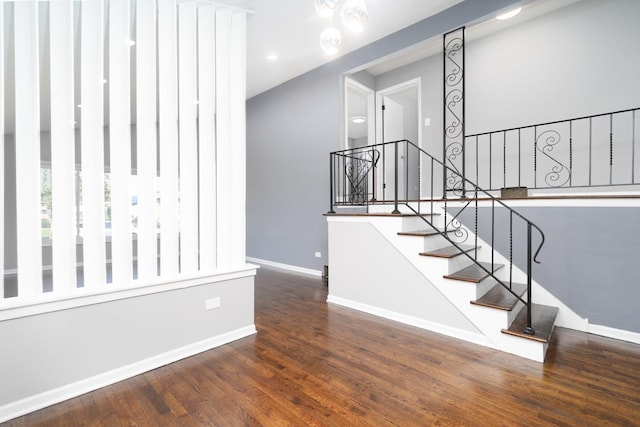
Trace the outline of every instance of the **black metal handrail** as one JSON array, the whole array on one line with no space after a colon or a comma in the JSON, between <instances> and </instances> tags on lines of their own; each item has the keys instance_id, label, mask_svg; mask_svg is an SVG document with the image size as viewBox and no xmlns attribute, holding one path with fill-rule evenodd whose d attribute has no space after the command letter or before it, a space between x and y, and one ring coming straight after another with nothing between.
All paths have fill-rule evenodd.
<instances>
[{"instance_id":1,"label":"black metal handrail","mask_svg":"<svg viewBox=\"0 0 640 427\"><path fill-rule=\"evenodd\" d=\"M342 159L357 157L364 151L386 152L393 149L393 164L388 164L383 160L388 156L382 156L382 170L376 161L365 179L375 185L375 180L378 175L378 193L387 188L387 181L392 181L393 185L392 199L383 197L380 201L375 198L376 188L372 193L366 204L383 203L394 203L394 213L399 213L398 204L403 203L481 269L525 305L527 312L527 322L524 333L535 334L532 322L532 263L540 263L538 257L545 240L544 233L537 225L487 191L461 175L457 170L448 166L408 140L399 140L360 148L343 150L330 153L330 213L334 213L334 207L352 204L339 184L347 180L341 176ZM490 219L489 234L491 246L491 263L488 269L478 258L478 235L481 228L479 222L481 218L479 199L487 199L481 203L490 205ZM499 279L495 274L497 270L494 256L497 240L506 238L508 242L509 258L509 279ZM519 254L526 256L526 299L513 290L513 272L514 260ZM472 216L468 220L473 222L473 226L467 228L474 230L474 242L470 251L462 246L469 237L463 222L463 213L470 206L474 207ZM444 229L439 229L433 224L434 204L444 202ZM501 224L508 224L508 231L501 233L496 223L496 216L500 207L508 213L508 220ZM514 234L517 234L517 228L524 226L526 230L526 245L514 248ZM417 182L417 197L409 197L409 187L413 182ZM540 241L535 249L533 243L533 230L539 233ZM449 209L456 210L452 203L460 203L459 210L448 219ZM429 204L426 212L421 207L425 203ZM436 181L441 176L443 180L440 186ZM415 167L415 174L409 172ZM420 195L429 197L424 200ZM399 172L404 166L404 173ZM417 204L417 210L412 204ZM428 186L422 185L426 181Z\"/></svg>"},{"instance_id":2,"label":"black metal handrail","mask_svg":"<svg viewBox=\"0 0 640 427\"><path fill-rule=\"evenodd\" d=\"M464 140L464 155L465 175L473 178L476 183L485 189L491 191L512 187L525 187L531 189L552 189L640 185L640 136L637 130L640 126L640 107L613 112L467 135Z\"/></svg>"}]
</instances>

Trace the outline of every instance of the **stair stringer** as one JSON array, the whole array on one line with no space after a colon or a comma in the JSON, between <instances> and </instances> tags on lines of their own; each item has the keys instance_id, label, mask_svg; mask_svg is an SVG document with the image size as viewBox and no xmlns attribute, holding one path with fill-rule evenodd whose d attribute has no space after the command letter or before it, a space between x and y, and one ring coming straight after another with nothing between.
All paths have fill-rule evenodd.
<instances>
[{"instance_id":1,"label":"stair stringer","mask_svg":"<svg viewBox=\"0 0 640 427\"><path fill-rule=\"evenodd\" d=\"M398 225L392 221L387 221L383 218L369 217L371 224L431 283L486 337L493 347L503 351L533 360L543 362L549 344L503 334L500 330L508 328L523 305L522 302L511 312L470 304L471 300L477 299L494 285L495 281L491 278L486 279L479 284L462 282L442 277L451 272L450 260L440 258L422 257L416 253L416 241L421 242L419 237L398 235ZM544 304L567 307L543 289L537 282L533 287L534 295L543 293ZM515 280L526 280L526 275L514 266L513 276ZM505 258L495 253L494 258L496 263L508 264ZM483 255L489 259L488 250L480 250L478 259L483 260ZM503 279L504 269L500 269L495 274L499 279ZM441 236L423 237L425 242L429 239L441 239L447 241ZM456 258L466 261L468 266L472 261L463 255ZM487 248L486 243L478 239L478 245ZM474 234L468 229L470 239L474 239Z\"/></svg>"}]
</instances>

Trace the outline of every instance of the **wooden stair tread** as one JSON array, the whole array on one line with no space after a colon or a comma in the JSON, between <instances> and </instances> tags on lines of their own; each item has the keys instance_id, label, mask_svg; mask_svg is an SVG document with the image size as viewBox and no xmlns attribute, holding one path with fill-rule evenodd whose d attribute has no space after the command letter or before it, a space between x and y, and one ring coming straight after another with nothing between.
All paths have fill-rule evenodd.
<instances>
[{"instance_id":1,"label":"wooden stair tread","mask_svg":"<svg viewBox=\"0 0 640 427\"><path fill-rule=\"evenodd\" d=\"M423 256L445 258L453 258L467 252L474 250L475 247L472 245L459 245L460 249L454 246L449 246L428 252L423 252L418 255Z\"/></svg>"},{"instance_id":2,"label":"wooden stair tread","mask_svg":"<svg viewBox=\"0 0 640 427\"><path fill-rule=\"evenodd\" d=\"M397 234L403 236L411 236L424 237L441 234L442 230L438 230L431 228L433 229L428 229L409 231L398 232ZM448 232L452 232L456 230L450 229L446 231Z\"/></svg>"},{"instance_id":3,"label":"wooden stair tread","mask_svg":"<svg viewBox=\"0 0 640 427\"><path fill-rule=\"evenodd\" d=\"M430 229L426 230L419 230L411 231L399 232L396 234L403 236L412 236L423 237L440 234L438 233L440 232L434 229Z\"/></svg>"},{"instance_id":4,"label":"wooden stair tread","mask_svg":"<svg viewBox=\"0 0 640 427\"><path fill-rule=\"evenodd\" d=\"M480 282L489 276L489 274L477 265L473 264L469 266L449 275L443 276L444 278L475 283L479 283ZM491 263L481 262L480 264L486 269L491 271ZM503 264L494 264L493 272L494 272L503 267Z\"/></svg>"},{"instance_id":5,"label":"wooden stair tread","mask_svg":"<svg viewBox=\"0 0 640 427\"><path fill-rule=\"evenodd\" d=\"M523 332L524 327L526 326L527 312L526 307L524 307L508 329L502 329L502 333L516 336L544 343L548 343L550 341L555 322L559 309L555 307L537 304L532 304L532 325L535 331L535 335L530 335Z\"/></svg>"},{"instance_id":6,"label":"wooden stair tread","mask_svg":"<svg viewBox=\"0 0 640 427\"><path fill-rule=\"evenodd\" d=\"M508 311L512 311L519 301L516 297L503 286L501 284L497 284L480 298L474 301L471 301L471 304L483 306ZM512 283L512 289L517 295L521 296L526 292L527 286L526 284L516 283Z\"/></svg>"}]
</instances>

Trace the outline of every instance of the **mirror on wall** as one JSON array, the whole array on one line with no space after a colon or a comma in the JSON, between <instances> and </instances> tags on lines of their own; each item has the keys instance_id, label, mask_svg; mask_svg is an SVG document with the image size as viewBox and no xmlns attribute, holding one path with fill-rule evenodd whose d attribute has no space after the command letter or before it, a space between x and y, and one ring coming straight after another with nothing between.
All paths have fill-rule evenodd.
<instances>
[{"instance_id":1,"label":"mirror on wall","mask_svg":"<svg viewBox=\"0 0 640 427\"><path fill-rule=\"evenodd\" d=\"M374 144L375 138L374 92L374 90L354 80L347 77L345 81L345 148L355 148Z\"/></svg>"}]
</instances>

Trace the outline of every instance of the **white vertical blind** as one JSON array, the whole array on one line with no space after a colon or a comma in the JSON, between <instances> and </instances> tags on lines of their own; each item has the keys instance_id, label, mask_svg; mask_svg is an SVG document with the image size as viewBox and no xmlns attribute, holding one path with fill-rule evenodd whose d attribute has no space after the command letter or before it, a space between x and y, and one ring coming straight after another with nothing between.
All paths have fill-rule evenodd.
<instances>
[{"instance_id":1,"label":"white vertical blind","mask_svg":"<svg viewBox=\"0 0 640 427\"><path fill-rule=\"evenodd\" d=\"M52 256L54 290L64 290L68 292L76 288L76 249L74 215L75 209L75 146L74 123L74 56L73 33L73 4L69 2L51 2L49 22L50 28L50 50L53 60L50 65L51 111L51 162L52 194L52 237L53 241Z\"/></svg>"},{"instance_id":2,"label":"white vertical blind","mask_svg":"<svg viewBox=\"0 0 640 427\"><path fill-rule=\"evenodd\" d=\"M4 98L0 98L0 271L2 274L2 280L0 280L0 303L4 297L4 253L5 239L4 232L5 180L5 145L4 136L5 132L4 117ZM4 4L0 3L0 94L5 94L4 73L5 62L4 59Z\"/></svg>"},{"instance_id":3,"label":"white vertical blind","mask_svg":"<svg viewBox=\"0 0 640 427\"><path fill-rule=\"evenodd\" d=\"M174 0L158 0L158 45L159 96L160 168L160 190L161 206L160 215L161 237L161 274L164 279L171 279L176 277L178 272L178 148L177 73L177 50L176 5Z\"/></svg>"},{"instance_id":4,"label":"white vertical blind","mask_svg":"<svg viewBox=\"0 0 640 427\"><path fill-rule=\"evenodd\" d=\"M83 251L84 289L91 292L105 290L110 261L114 286L120 288L226 271L244 263L245 133L245 13L207 2L168 0L137 0L133 11L131 0L111 0L107 11L105 0L76 2L52 1L40 8L36 0L2 4L0 11L0 93L6 94L5 66L12 66L9 93L15 89L15 110L5 111L5 100L0 105L0 236L4 244L5 161L15 161L18 297L26 301L43 293L41 226L41 191L40 123L51 127L52 246L53 296L76 293L76 227L79 227ZM105 131L110 135L110 173L111 229L105 232ZM16 159L4 159L4 134L15 113ZM131 107L135 108L137 153L136 170L131 169ZM132 215L137 216L138 261L137 282L132 246ZM135 45L130 42L130 29L135 15ZM111 261L106 258L106 245L109 238L112 245ZM131 49L135 49L135 71L131 71ZM81 154L78 165L76 139L79 133ZM76 169L82 170L80 187L76 182ZM6 51L7 33L11 44L9 61ZM4 272L3 253L4 247L0 248L0 265ZM138 203L133 209L131 194L136 194ZM40 81L52 88L40 91ZM158 241L160 241L160 268L158 272ZM12 20L8 34L4 20ZM0 286L0 299L4 298L4 286ZM48 44L39 50L40 40ZM103 75L107 63L109 76ZM105 104L109 110L105 120Z\"/></svg>"},{"instance_id":5,"label":"white vertical blind","mask_svg":"<svg viewBox=\"0 0 640 427\"><path fill-rule=\"evenodd\" d=\"M215 204L216 191L215 136L215 13L213 5L198 8L198 85L199 113L198 117L199 133L199 180L200 184L199 201L200 234L199 238L200 246L200 270L204 272L216 271L216 232L215 223L216 219Z\"/></svg>"},{"instance_id":6,"label":"white vertical blind","mask_svg":"<svg viewBox=\"0 0 640 427\"><path fill-rule=\"evenodd\" d=\"M106 280L104 193L103 112L103 8L103 0L83 1L81 11L81 100L82 104L81 115L81 157L82 179L82 218L84 284L84 288L100 289L104 287Z\"/></svg>"},{"instance_id":7,"label":"white vertical blind","mask_svg":"<svg viewBox=\"0 0 640 427\"><path fill-rule=\"evenodd\" d=\"M157 242L156 229L157 225L156 204L157 147L156 122L156 11L155 2L137 0L136 5L136 59L137 145L138 209L137 213L138 221L138 249L137 253L138 265L138 280L142 283L147 283L153 280L157 274Z\"/></svg>"},{"instance_id":8,"label":"white vertical blind","mask_svg":"<svg viewBox=\"0 0 640 427\"><path fill-rule=\"evenodd\" d=\"M198 174L198 148L196 119L197 105L197 76L196 11L195 2L188 2L179 4L178 11L179 19L178 24L179 32L178 36L179 68L179 137L180 145L179 149L180 169L179 175L180 213L180 271L184 274L194 274L198 269Z\"/></svg>"},{"instance_id":9,"label":"white vertical blind","mask_svg":"<svg viewBox=\"0 0 640 427\"><path fill-rule=\"evenodd\" d=\"M230 74L229 79L230 96L229 100L230 120L230 142L233 146L230 158L231 169L229 172L231 176L231 204L229 208L232 217L231 230L231 263L233 267L245 264L246 230L244 216L246 201L246 121L245 116L246 80L244 71L246 67L246 44L245 39L246 17L245 13L233 13L231 23L230 56Z\"/></svg>"},{"instance_id":10,"label":"white vertical blind","mask_svg":"<svg viewBox=\"0 0 640 427\"><path fill-rule=\"evenodd\" d=\"M217 187L217 264L219 268L225 269L231 266L231 243L232 238L231 225L232 221L231 200L231 181L232 169L230 152L231 148L230 134L230 90L229 86L230 78L230 56L229 47L231 28L231 16L229 10L223 10L216 13L216 44L215 48L216 58L216 139L217 177L216 181Z\"/></svg>"},{"instance_id":11,"label":"white vertical blind","mask_svg":"<svg viewBox=\"0 0 640 427\"><path fill-rule=\"evenodd\" d=\"M27 297L40 294L42 290L42 263L40 209L40 160L39 117L40 109L39 104L38 17L37 2L14 2L15 53L15 113L16 193L17 227L17 256L18 290L19 297Z\"/></svg>"},{"instance_id":12,"label":"white vertical blind","mask_svg":"<svg viewBox=\"0 0 640 427\"><path fill-rule=\"evenodd\" d=\"M111 189L111 218L112 238L111 249L112 271L112 283L118 286L129 285L133 277L133 265L130 181L131 170L130 111L130 56L129 15L130 7L129 0L111 0L109 4L109 83L110 155Z\"/></svg>"}]
</instances>

